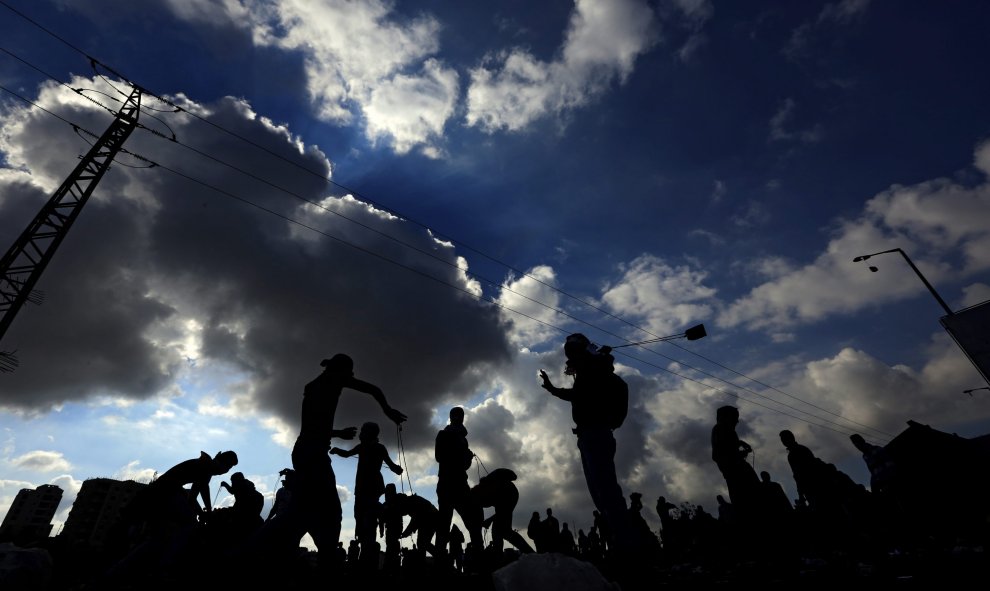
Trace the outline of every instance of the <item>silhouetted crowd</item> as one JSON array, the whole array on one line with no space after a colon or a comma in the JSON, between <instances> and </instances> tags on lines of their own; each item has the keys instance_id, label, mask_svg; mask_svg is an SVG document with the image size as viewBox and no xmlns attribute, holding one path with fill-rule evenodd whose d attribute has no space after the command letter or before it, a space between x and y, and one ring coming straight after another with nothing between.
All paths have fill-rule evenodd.
<instances>
[{"instance_id":1,"label":"silhouetted crowd","mask_svg":"<svg viewBox=\"0 0 990 591\"><path fill-rule=\"evenodd\" d=\"M347 577L354 582L424 575L428 578L487 575L527 554L557 553L591 563L625 587L722 577L795 579L812 572L845 576L918 571L915 559L964 555L982 568L990 518L986 504L987 454L950 441L923 439L919 447L870 444L858 433L850 438L872 475L869 489L820 458L787 430L779 432L798 495L793 502L766 470L758 474L747 459L753 448L735 434L740 412L733 406L718 407L711 435L711 458L724 478L728 495L715 494L716 513L658 496L655 506L661 529L654 531L645 517L642 493L624 494L615 474L615 433L628 413L628 388L615 373L609 347L597 347L579 333L565 341L566 373L575 379L571 388L556 387L542 371L543 389L571 405L576 442L594 510L587 528L557 521L552 508L533 512L525 529L529 542L512 526L519 498L514 470L494 468L471 487L467 473L476 457L468 443L464 408L452 407L447 425L436 434L437 504L383 482L383 465L399 476L404 472L379 441L380 425L370 420L360 427L334 428L334 416L344 388L370 395L393 423L402 424L407 416L390 406L380 388L354 377L352 360L342 353L322 362L324 371L304 387L301 428L268 518L261 518L264 497L240 471L219 485L234 497L233 506L213 509L209 492L211 478L229 473L239 462L235 451L204 454L173 466L141 491L126 508L100 553L63 549L55 563L73 567L59 579L67 588L100 589L274 584L291 588L313 587ZM355 537L346 548L340 539L342 514L331 457L357 458L354 504ZM299 547L308 532L317 547L316 554ZM353 440L359 442L349 449L331 445L332 439ZM451 522L456 511L466 531Z\"/></svg>"}]
</instances>

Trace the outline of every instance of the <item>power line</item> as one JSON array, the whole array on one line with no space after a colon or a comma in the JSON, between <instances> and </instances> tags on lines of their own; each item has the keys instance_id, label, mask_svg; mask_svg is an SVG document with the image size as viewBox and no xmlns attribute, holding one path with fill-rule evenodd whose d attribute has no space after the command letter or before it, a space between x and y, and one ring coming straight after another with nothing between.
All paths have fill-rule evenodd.
<instances>
[{"instance_id":1,"label":"power line","mask_svg":"<svg viewBox=\"0 0 990 591\"><path fill-rule=\"evenodd\" d=\"M565 334L570 331L522 312L449 282L375 252L251 201L215 185L191 176L178 170L122 148L121 153L126 153L134 158L164 170L235 200L280 218L286 221L319 234L364 253L405 269L426 278L466 294L482 302L494 305L503 310L516 314ZM793 418L812 425L822 427L845 435L849 433L825 425L811 421L752 400L743 398L737 394L625 353L619 353L638 362L735 398ZM0 85L0 89L5 91L72 126L74 130L96 137L94 133L54 113L32 101ZM772 402L844 428L849 428L775 400L768 399ZM758 396L767 398L758 392L750 391ZM715 376L705 374L716 379L722 379ZM705 372L692 367L694 371Z\"/></svg>"},{"instance_id":2,"label":"power line","mask_svg":"<svg viewBox=\"0 0 990 591\"><path fill-rule=\"evenodd\" d=\"M383 210L398 216L429 231L430 233L454 243L483 257L551 289L563 295L646 334L656 337L653 333L603 309L587 301L514 267L467 244L436 231L427 225L381 204L313 170L283 156L253 141L227 129L162 97L131 81L113 68L97 59L44 26L12 7L6 2L0 0L0 4L88 59L94 70L114 90L121 92L98 71L98 66L104 68L129 84L173 108L173 112L184 112L215 128L250 144L284 161L342 189ZM456 268L493 286L500 284L400 240L303 197L251 173L177 140L174 133L170 138L143 125L139 126L156 136L176 143L196 153L300 199L315 206L346 219L382 236ZM697 353L674 345L724 369L771 389L800 402L859 426L890 436L883 432L796 397L775 387L766 384ZM720 377L670 357L651 349L643 349L705 375L735 387L743 389L789 408L794 408L789 405L772 399L751 389L730 382ZM555 307L544 303L517 292L502 284L503 289L583 324L590 326L619 339L626 340L624 337L605 330ZM8 54L98 105L113 114L113 111L101 103L83 94L81 89L73 89L53 76L7 50L0 48ZM795 408L796 411L821 419L812 413ZM153 165L162 166L148 159L142 159ZM183 174L171 169L167 169L176 174ZM522 314L533 320L537 320L529 315ZM215 187L209 187L215 190L222 190ZM268 213L277 213L267 209ZM198 180L186 177L195 182ZM559 327L553 327L562 331Z\"/></svg>"},{"instance_id":3,"label":"power line","mask_svg":"<svg viewBox=\"0 0 990 591\"><path fill-rule=\"evenodd\" d=\"M406 269L427 278L497 306L503 309L564 333L568 332L564 329L489 299L485 299L462 287L443 280L424 272L349 242L326 232L243 198L226 190L130 151L121 150L133 157L150 165L162 168L174 174L238 201L256 208L368 254ZM686 366L692 370L735 387L744 389L756 395L819 420L823 420L843 428L848 427L767 397L761 393L731 383L719 377L649 349L644 349ZM741 399L738 395L641 359L629 356L641 363L698 383L704 386ZM70 125L76 130L95 136L95 134L68 120L55 114L20 95L0 86L4 90L24 101L56 117ZM536 302L568 317L586 324L594 328L598 327L540 302ZM820 426L825 426L802 419L791 414L755 402L759 406ZM618 337L608 331L598 328L607 334Z\"/></svg>"}]
</instances>

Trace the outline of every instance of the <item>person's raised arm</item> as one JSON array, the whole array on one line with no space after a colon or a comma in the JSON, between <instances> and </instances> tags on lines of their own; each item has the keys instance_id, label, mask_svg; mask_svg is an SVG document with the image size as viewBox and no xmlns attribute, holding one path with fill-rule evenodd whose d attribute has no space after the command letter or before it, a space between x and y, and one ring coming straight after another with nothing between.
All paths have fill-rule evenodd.
<instances>
[{"instance_id":1,"label":"person's raised arm","mask_svg":"<svg viewBox=\"0 0 990 591\"><path fill-rule=\"evenodd\" d=\"M566 388L561 388L554 386L545 370L541 370L540 375L542 382L541 387L547 390L551 394L566 401L571 401L570 390Z\"/></svg>"},{"instance_id":2,"label":"person's raised arm","mask_svg":"<svg viewBox=\"0 0 990 591\"><path fill-rule=\"evenodd\" d=\"M370 395L376 400L388 418L397 424L404 422L408 418L405 414L390 406L386 399L384 394L380 388L376 385L351 377L345 381L344 386Z\"/></svg>"}]
</instances>

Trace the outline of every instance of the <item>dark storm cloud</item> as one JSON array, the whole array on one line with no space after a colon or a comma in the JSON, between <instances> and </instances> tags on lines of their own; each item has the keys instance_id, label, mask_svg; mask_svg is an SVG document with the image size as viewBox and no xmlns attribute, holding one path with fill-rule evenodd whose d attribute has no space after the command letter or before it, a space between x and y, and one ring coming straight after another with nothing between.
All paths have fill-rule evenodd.
<instances>
[{"instance_id":1,"label":"dark storm cloud","mask_svg":"<svg viewBox=\"0 0 990 591\"><path fill-rule=\"evenodd\" d=\"M191 336L201 340L202 360L233 364L249 373L257 408L296 424L304 384L320 373L319 360L343 351L354 357L356 376L382 386L390 403L410 415L410 444L433 436L420 431L438 400L472 388L482 367L500 363L509 357L495 310L460 290L470 290L451 247L436 243L426 232L351 199L328 198L332 190L320 176L330 170L325 155L313 146L302 149L287 130L255 116L243 102L228 98L208 106L202 116L319 174L309 174L185 115L168 119L182 142L258 176L285 190L263 183L148 134L136 132L126 148L163 165L147 170L113 167L39 285L57 302L21 315L3 346L18 349L23 365L0 393L6 405L35 409L108 391L127 397L149 396L170 385L181 356L177 343ZM59 179L79 150L58 141L66 137L64 123L35 115L12 130L9 148L12 163L26 167L36 178ZM38 190L33 195L9 196L0 203L3 235L12 236L25 222L23 213L41 205ZM343 425L384 418L367 396L349 395L337 416ZM66 109L58 104L60 93L52 92L38 100L89 128L102 131L106 119L88 107ZM167 166L270 211L266 212L164 170ZM328 209L396 238L392 240L331 213ZM285 218L303 221L319 233L287 222ZM188 321L194 321L203 331L190 335ZM412 244L436 258L428 257L396 241ZM397 265L362 251L373 251ZM321 202L323 209L299 200Z\"/></svg>"}]
</instances>

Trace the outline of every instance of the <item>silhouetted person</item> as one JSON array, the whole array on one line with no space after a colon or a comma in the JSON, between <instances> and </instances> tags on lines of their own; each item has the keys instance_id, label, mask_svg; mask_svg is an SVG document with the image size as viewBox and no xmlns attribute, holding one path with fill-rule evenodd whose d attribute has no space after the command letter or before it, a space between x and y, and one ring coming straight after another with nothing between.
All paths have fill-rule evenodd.
<instances>
[{"instance_id":1,"label":"silhouetted person","mask_svg":"<svg viewBox=\"0 0 990 591\"><path fill-rule=\"evenodd\" d=\"M806 502L810 509L814 510L825 502L826 493L824 463L814 455L809 448L798 443L793 433L788 430L782 430L779 434L780 440L788 452L788 460L797 489L798 497Z\"/></svg>"},{"instance_id":2,"label":"silhouetted person","mask_svg":"<svg viewBox=\"0 0 990 591\"><path fill-rule=\"evenodd\" d=\"M464 552L464 543L465 541L464 534L455 523L451 528L449 538L449 554L453 563L454 570L458 572L463 572Z\"/></svg>"},{"instance_id":3,"label":"silhouetted person","mask_svg":"<svg viewBox=\"0 0 990 591\"><path fill-rule=\"evenodd\" d=\"M712 457L726 481L730 502L737 508L740 518L747 520L755 519L760 509L760 491L759 480L754 469L746 460L746 456L753 451L751 446L744 441L740 440L736 432L736 427L739 421L739 410L732 406L722 406L716 410L716 425L713 427L711 437Z\"/></svg>"},{"instance_id":4,"label":"silhouetted person","mask_svg":"<svg viewBox=\"0 0 990 591\"><path fill-rule=\"evenodd\" d=\"M787 566L788 562L797 558L800 552L804 550L804 540L801 534L795 527L795 511L787 494L780 483L772 480L770 473L764 470L760 472L761 497L763 506L763 518L760 526L764 533L762 539L766 544L766 552L769 560L779 567Z\"/></svg>"},{"instance_id":5,"label":"silhouetted person","mask_svg":"<svg viewBox=\"0 0 990 591\"><path fill-rule=\"evenodd\" d=\"M385 488L385 496L384 513L386 517L388 529L394 524L398 529L386 531L386 540L393 539L397 542L401 539L416 534L416 549L421 552L427 552L436 557L436 552L432 542L439 519L439 510L427 499L415 494L407 495L398 493L394 484L389 483ZM408 524L402 529L403 519L406 515L410 518Z\"/></svg>"},{"instance_id":6,"label":"silhouetted person","mask_svg":"<svg viewBox=\"0 0 990 591\"><path fill-rule=\"evenodd\" d=\"M660 520L661 526L661 538L663 547L670 552L676 548L675 517L671 512L676 509L676 505L670 502L663 496L659 496L656 505L656 511Z\"/></svg>"},{"instance_id":7,"label":"silhouetted person","mask_svg":"<svg viewBox=\"0 0 990 591\"><path fill-rule=\"evenodd\" d=\"M567 359L565 374L574 376L573 388L561 388L554 386L546 372L541 370L542 387L555 396L571 403L572 418L585 477L593 503L608 522L609 531L620 549L628 549L634 544L629 527L625 498L617 479L615 464L616 442L612 431L620 427L628 411L628 388L623 379L614 373L614 360L608 347L597 348L582 334L576 333L567 337L563 350Z\"/></svg>"},{"instance_id":8,"label":"silhouetted person","mask_svg":"<svg viewBox=\"0 0 990 591\"><path fill-rule=\"evenodd\" d=\"M539 511L533 511L527 526L527 534L532 541L537 552L547 552L545 537L542 531L542 523Z\"/></svg>"},{"instance_id":9,"label":"silhouetted person","mask_svg":"<svg viewBox=\"0 0 990 591\"><path fill-rule=\"evenodd\" d=\"M385 550L384 569L388 571L396 571L401 565L401 550L400 539L403 527L403 516L396 501L390 502L397 493L395 483L390 483L385 486L385 500L382 506L378 524L380 536L385 538Z\"/></svg>"},{"instance_id":10,"label":"silhouetted person","mask_svg":"<svg viewBox=\"0 0 990 591\"><path fill-rule=\"evenodd\" d=\"M671 512L678 508L676 505L667 500L667 497L660 495L657 499L657 506L656 504L657 515L660 519L660 541L665 553L672 556L679 548L677 533L677 521Z\"/></svg>"},{"instance_id":11,"label":"silhouetted person","mask_svg":"<svg viewBox=\"0 0 990 591\"><path fill-rule=\"evenodd\" d=\"M236 472L231 475L230 483L221 482L220 487L227 490L234 498L234 504L230 507L215 510L209 524L214 531L215 535L219 536L226 545L238 548L244 543L265 523L261 516L264 504L264 495L256 489L255 485L240 472Z\"/></svg>"},{"instance_id":12,"label":"silhouetted person","mask_svg":"<svg viewBox=\"0 0 990 591\"><path fill-rule=\"evenodd\" d=\"M561 527L558 546L558 551L568 555L573 556L577 554L577 547L573 533L569 528L568 524L564 522Z\"/></svg>"},{"instance_id":13,"label":"silhouetted person","mask_svg":"<svg viewBox=\"0 0 990 591\"><path fill-rule=\"evenodd\" d=\"M281 484L280 488L276 491L272 506L267 517L265 519L266 522L271 520L283 511L287 511L291 502L292 492L289 483L291 479L294 479L295 475L293 470L289 468L285 468L280 471Z\"/></svg>"},{"instance_id":14,"label":"silhouetted person","mask_svg":"<svg viewBox=\"0 0 990 591\"><path fill-rule=\"evenodd\" d=\"M814 520L822 532L822 541L828 544L846 545L851 535L858 535L866 525L862 520L868 511L868 491L860 487L847 475L834 466L818 458L806 447L797 442L792 432L783 429L778 436L788 451L788 458L800 499L806 500Z\"/></svg>"},{"instance_id":15,"label":"silhouetted person","mask_svg":"<svg viewBox=\"0 0 990 591\"><path fill-rule=\"evenodd\" d=\"M284 468L278 473L282 477L281 487L277 490L271 510L261 526L250 539L246 548L247 554L238 558L259 571L274 572L284 569L292 568L292 563L299 559L299 539L304 517L298 499L298 482L295 471L290 468ZM245 577L252 578L251 573Z\"/></svg>"},{"instance_id":16,"label":"silhouetted person","mask_svg":"<svg viewBox=\"0 0 990 591\"><path fill-rule=\"evenodd\" d=\"M552 508L548 507L546 510L546 517L542 520L541 525L542 534L545 539L546 552L555 552L559 550L559 521L553 515Z\"/></svg>"},{"instance_id":17,"label":"silhouetted person","mask_svg":"<svg viewBox=\"0 0 990 591\"><path fill-rule=\"evenodd\" d=\"M233 451L220 452L212 458L203 451L199 457L181 462L168 470L148 486L149 500L160 504L156 507L156 512L159 516L170 509L174 509L173 515L177 521L193 521L202 513L212 512L209 483L212 477L226 473L239 462L237 456ZM197 503L196 496L202 500L202 509ZM185 489L185 485L190 485L189 489Z\"/></svg>"},{"instance_id":18,"label":"silhouetted person","mask_svg":"<svg viewBox=\"0 0 990 591\"><path fill-rule=\"evenodd\" d=\"M594 562L600 561L604 558L605 548L597 527L593 526L589 530L588 536L589 552L588 559Z\"/></svg>"},{"instance_id":19,"label":"silhouetted person","mask_svg":"<svg viewBox=\"0 0 990 591\"><path fill-rule=\"evenodd\" d=\"M583 529L578 529L577 542L578 555L583 558L587 558L590 553L590 542L588 536Z\"/></svg>"},{"instance_id":20,"label":"silhouetted person","mask_svg":"<svg viewBox=\"0 0 990 591\"><path fill-rule=\"evenodd\" d=\"M630 494L629 518L630 523L637 540L637 546L645 551L652 552L659 550L660 546L660 542L652 530L642 514L643 505L641 493L635 492Z\"/></svg>"},{"instance_id":21,"label":"silhouetted person","mask_svg":"<svg viewBox=\"0 0 990 591\"><path fill-rule=\"evenodd\" d=\"M471 488L471 497L480 512L475 519L483 517L483 508L491 507L495 510L489 521L492 525L492 545L497 552L501 553L503 549L503 540L507 541L523 553L533 553L533 549L518 532L512 529L512 523L513 513L519 498L519 492L514 483L517 474L507 468L499 468L482 477L477 485Z\"/></svg>"},{"instance_id":22,"label":"silhouetted person","mask_svg":"<svg viewBox=\"0 0 990 591\"><path fill-rule=\"evenodd\" d=\"M894 477L895 466L883 447L866 442L861 434L851 434L850 439L854 446L860 451L871 476L870 480L871 490L875 493L887 493L891 482Z\"/></svg>"},{"instance_id":23,"label":"silhouetted person","mask_svg":"<svg viewBox=\"0 0 990 591\"><path fill-rule=\"evenodd\" d=\"M860 434L852 434L849 439L859 451L870 473L870 486L872 493L872 512L875 517L875 525L878 531L884 533L890 540L889 544L902 543L916 534L908 532L907 524L914 523L916 516L910 515L910 503L906 503L900 483L901 479L896 464L884 447L868 443ZM915 495L924 496L924 492L917 487L909 487Z\"/></svg>"},{"instance_id":24,"label":"silhouetted person","mask_svg":"<svg viewBox=\"0 0 990 591\"><path fill-rule=\"evenodd\" d=\"M406 420L406 415L390 406L379 387L354 377L352 360L348 355L338 354L321 362L324 371L305 386L302 405L301 429L292 452L292 460L298 483L298 499L303 519L295 545L307 530L321 554L321 561L330 565L339 540L342 516L341 504L336 489L336 480L329 454L332 436L352 440L358 430L354 427L338 430L333 428L335 415L342 391L346 388L370 395L380 406L388 418L398 425Z\"/></svg>"},{"instance_id":25,"label":"silhouetted person","mask_svg":"<svg viewBox=\"0 0 990 591\"><path fill-rule=\"evenodd\" d=\"M768 471L760 471L761 486L763 496L768 512L775 515L786 514L793 510L790 500L780 483L772 480Z\"/></svg>"},{"instance_id":26,"label":"silhouetted person","mask_svg":"<svg viewBox=\"0 0 990 591\"><path fill-rule=\"evenodd\" d=\"M441 556L447 552L447 544L453 513L455 509L467 527L471 542L479 549L481 544L481 522L471 517L476 514L475 506L470 497L470 489L467 472L475 456L469 447L467 439L467 431L464 425L464 408L454 407L449 412L449 424L437 434L435 441L435 458L439 464L438 471L437 495L439 514L436 538L436 549Z\"/></svg>"},{"instance_id":27,"label":"silhouetted person","mask_svg":"<svg viewBox=\"0 0 990 591\"><path fill-rule=\"evenodd\" d=\"M205 451L199 457L187 460L173 466L137 494L124 513L131 524L131 531L144 532L144 537L137 539L128 554L113 566L107 574L112 579L130 576L138 568L171 566L186 547L199 521L212 511L209 483L212 477L226 473L239 462L234 451L224 451L211 458ZM202 508L197 501L197 496L202 500Z\"/></svg>"},{"instance_id":28,"label":"silhouetted person","mask_svg":"<svg viewBox=\"0 0 990 591\"><path fill-rule=\"evenodd\" d=\"M380 429L377 423L367 421L362 425L359 435L359 443L349 450L336 447L330 448L330 454L345 457L359 456L354 491L354 503L355 533L360 544L363 560L368 568L377 568L378 551L380 547L377 541L376 532L381 510L380 498L385 492L385 485L381 470L383 462L397 475L402 475L402 468L391 459L386 448L379 440Z\"/></svg>"},{"instance_id":29,"label":"silhouetted person","mask_svg":"<svg viewBox=\"0 0 990 591\"><path fill-rule=\"evenodd\" d=\"M351 539L348 545L347 552L347 564L350 569L353 570L357 569L360 558L360 542L356 539Z\"/></svg>"}]
</instances>

